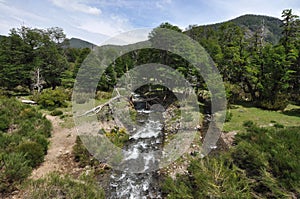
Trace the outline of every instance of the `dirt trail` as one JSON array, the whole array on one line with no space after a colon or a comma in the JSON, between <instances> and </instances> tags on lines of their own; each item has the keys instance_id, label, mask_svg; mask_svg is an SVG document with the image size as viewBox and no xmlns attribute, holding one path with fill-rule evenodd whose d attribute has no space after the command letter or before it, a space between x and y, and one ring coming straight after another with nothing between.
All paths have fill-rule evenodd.
<instances>
[{"instance_id":1,"label":"dirt trail","mask_svg":"<svg viewBox=\"0 0 300 199\"><path fill-rule=\"evenodd\" d=\"M47 155L45 157L45 161L37 168L32 172L31 179L38 179L44 176L53 171L64 172L72 165L68 165L67 161L72 155L72 148L75 144L76 136L75 128L69 128L71 129L61 127L60 123L64 122L58 117L47 115L47 119L50 120L53 126L52 136L49 140L50 143Z\"/></svg>"}]
</instances>

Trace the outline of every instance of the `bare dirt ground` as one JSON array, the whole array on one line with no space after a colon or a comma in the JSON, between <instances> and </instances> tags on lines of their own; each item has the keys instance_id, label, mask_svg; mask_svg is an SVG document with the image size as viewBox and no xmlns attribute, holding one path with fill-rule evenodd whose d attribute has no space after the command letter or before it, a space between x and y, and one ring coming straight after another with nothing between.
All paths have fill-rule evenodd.
<instances>
[{"instance_id":1,"label":"bare dirt ground","mask_svg":"<svg viewBox=\"0 0 300 199\"><path fill-rule=\"evenodd\" d=\"M49 138L49 146L47 154L44 161L40 166L33 170L32 174L31 174L30 178L34 180L41 178L52 172L57 172L61 174L67 174L80 175L82 169L78 167L78 163L74 162L74 157L72 153L72 149L75 144L76 138L76 133L75 128L65 128L60 125L64 122L59 117L47 115L46 118L51 121L53 128L51 135L51 138ZM23 199L26 195L26 190L17 190L10 196L6 197L6 199Z\"/></svg>"},{"instance_id":2,"label":"bare dirt ground","mask_svg":"<svg viewBox=\"0 0 300 199\"><path fill-rule=\"evenodd\" d=\"M65 173L70 173L69 169L73 169L71 164L76 164L72 161L68 161L72 156L72 147L74 146L76 138L76 133L75 128L62 128L60 124L64 122L58 117L47 115L47 119L51 121L53 126L52 136L49 140L50 143L47 155L45 156L45 160L37 169L33 170L31 177L33 179L38 179L52 172L56 171L60 173L64 172Z\"/></svg>"}]
</instances>

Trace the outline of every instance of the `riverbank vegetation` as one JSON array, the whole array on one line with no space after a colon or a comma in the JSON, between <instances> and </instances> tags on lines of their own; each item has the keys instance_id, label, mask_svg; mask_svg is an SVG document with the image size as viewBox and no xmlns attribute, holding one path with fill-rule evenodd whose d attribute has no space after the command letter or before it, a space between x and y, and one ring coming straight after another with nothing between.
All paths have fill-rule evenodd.
<instances>
[{"instance_id":1,"label":"riverbank vegetation","mask_svg":"<svg viewBox=\"0 0 300 199\"><path fill-rule=\"evenodd\" d=\"M191 160L187 175L178 175L175 180L169 177L166 178L162 185L163 192L166 198L267 198L298 198L300 195L299 189L300 185L300 162L298 157L300 152L299 147L300 132L300 127L259 127L250 120L244 123L247 131L240 133L236 136L234 146L227 152L221 152L213 156L209 156L204 158L197 157Z\"/></svg>"}]
</instances>

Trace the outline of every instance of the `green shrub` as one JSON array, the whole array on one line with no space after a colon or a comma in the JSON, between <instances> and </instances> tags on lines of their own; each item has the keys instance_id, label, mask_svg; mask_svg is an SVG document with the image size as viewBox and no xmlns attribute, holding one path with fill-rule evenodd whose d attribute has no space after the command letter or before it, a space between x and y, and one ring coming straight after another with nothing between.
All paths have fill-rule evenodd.
<instances>
[{"instance_id":1,"label":"green shrub","mask_svg":"<svg viewBox=\"0 0 300 199\"><path fill-rule=\"evenodd\" d=\"M120 148L122 148L125 142L129 140L129 136L125 131L124 129L120 129L117 127L113 128L110 132L106 132L105 134L108 139L116 146Z\"/></svg>"},{"instance_id":2,"label":"green shrub","mask_svg":"<svg viewBox=\"0 0 300 199\"><path fill-rule=\"evenodd\" d=\"M37 103L43 107L44 108L53 109L59 107L67 107L66 99L67 100L68 100L68 96L64 89L60 88L57 88L53 90L51 89L46 89L41 92L41 93L34 97Z\"/></svg>"},{"instance_id":3,"label":"green shrub","mask_svg":"<svg viewBox=\"0 0 300 199\"><path fill-rule=\"evenodd\" d=\"M245 100L246 96L246 95L244 91L241 87L241 86L236 84L232 84L227 82L227 83L224 84L226 93L226 97L228 101L228 103L233 103Z\"/></svg>"},{"instance_id":4,"label":"green shrub","mask_svg":"<svg viewBox=\"0 0 300 199\"><path fill-rule=\"evenodd\" d=\"M35 142L40 145L43 149L44 154L47 154L47 150L48 148L49 142L44 135L38 134L35 133L35 134L30 135L31 140L34 142Z\"/></svg>"},{"instance_id":5,"label":"green shrub","mask_svg":"<svg viewBox=\"0 0 300 199\"><path fill-rule=\"evenodd\" d=\"M246 171L248 176L258 176L261 174L261 170L267 168L268 163L266 155L260 151L259 147L253 146L253 145L246 142L242 142L237 145L237 146L232 153L232 157L234 161L235 165L236 165L240 168Z\"/></svg>"},{"instance_id":6,"label":"green shrub","mask_svg":"<svg viewBox=\"0 0 300 199\"><path fill-rule=\"evenodd\" d=\"M284 125L277 123L275 123L274 126L276 128L284 128Z\"/></svg>"},{"instance_id":7,"label":"green shrub","mask_svg":"<svg viewBox=\"0 0 300 199\"><path fill-rule=\"evenodd\" d=\"M240 134L236 135L237 144L232 153L232 157L236 165L247 172L247 176L253 181L253 190L255 194L261 197L266 196L269 198L292 198L292 195L300 195L300 161L299 157L300 153L300 146L299 142L300 138L300 127L272 128L260 128L252 123L252 126L247 129L248 133Z\"/></svg>"},{"instance_id":8,"label":"green shrub","mask_svg":"<svg viewBox=\"0 0 300 199\"><path fill-rule=\"evenodd\" d=\"M261 128L251 121L247 121L245 125L247 126L247 132L236 134L236 146L233 146L230 151L221 153L202 159L193 159L188 169L188 175L178 175L174 181L172 178L166 178L162 184L162 189L163 193L166 198L255 198L284 198L298 198L300 195L300 141L300 127L272 128Z\"/></svg>"},{"instance_id":9,"label":"green shrub","mask_svg":"<svg viewBox=\"0 0 300 199\"><path fill-rule=\"evenodd\" d=\"M55 110L51 112L50 115L54 116L58 116L63 114L64 113L60 110Z\"/></svg>"},{"instance_id":10,"label":"green shrub","mask_svg":"<svg viewBox=\"0 0 300 199\"><path fill-rule=\"evenodd\" d=\"M0 114L2 118L5 118L5 123L10 125L7 127L1 129L5 133L0 132L0 194L7 194L15 189L31 172L31 168L36 166L42 162L47 151L48 145L47 137L49 137L51 132L52 126L50 121L49 121L33 107L28 105L25 105L13 98L0 97Z\"/></svg>"},{"instance_id":11,"label":"green shrub","mask_svg":"<svg viewBox=\"0 0 300 199\"><path fill-rule=\"evenodd\" d=\"M180 175L176 177L176 180L172 180L171 178L167 178L164 182L162 186L163 194L168 198L250 198L251 196L250 182L247 178L243 171L238 168L231 163L228 159L217 157L207 157L203 159L193 159L188 169L190 175Z\"/></svg>"},{"instance_id":12,"label":"green shrub","mask_svg":"<svg viewBox=\"0 0 300 199\"><path fill-rule=\"evenodd\" d=\"M59 174L52 173L45 178L30 182L27 188L28 192L26 198L30 199L34 198L35 199L56 198L73 199L104 199L105 195L103 190L98 184L93 173L85 176L81 176L78 180L74 179L69 176L59 176Z\"/></svg>"},{"instance_id":13,"label":"green shrub","mask_svg":"<svg viewBox=\"0 0 300 199\"><path fill-rule=\"evenodd\" d=\"M28 162L22 153L18 153L12 152L14 153L6 154L8 153L0 154L0 193L9 192L15 190L18 185L22 182L30 175L31 169Z\"/></svg>"},{"instance_id":14,"label":"green shrub","mask_svg":"<svg viewBox=\"0 0 300 199\"><path fill-rule=\"evenodd\" d=\"M253 127L254 123L254 122L249 120L244 122L243 121L243 126L248 127Z\"/></svg>"},{"instance_id":15,"label":"green shrub","mask_svg":"<svg viewBox=\"0 0 300 199\"><path fill-rule=\"evenodd\" d=\"M287 106L289 103L289 101L288 101L286 96L281 95L277 97L272 98L274 99L268 100L262 100L258 102L257 103L258 107L263 108L261 109L274 110L284 110Z\"/></svg>"},{"instance_id":16,"label":"green shrub","mask_svg":"<svg viewBox=\"0 0 300 199\"><path fill-rule=\"evenodd\" d=\"M44 158L44 151L43 147L39 144L35 142L34 142L29 141L21 143L17 148L17 151L21 153L25 154L25 157L28 161L29 166L33 167L33 168L37 166L41 163L43 162Z\"/></svg>"},{"instance_id":17,"label":"green shrub","mask_svg":"<svg viewBox=\"0 0 300 199\"><path fill-rule=\"evenodd\" d=\"M0 131L7 131L9 127L9 119L5 116L7 115L0 115Z\"/></svg>"},{"instance_id":18,"label":"green shrub","mask_svg":"<svg viewBox=\"0 0 300 199\"><path fill-rule=\"evenodd\" d=\"M227 110L225 118L225 122L230 122L233 116L233 114L228 110Z\"/></svg>"}]
</instances>

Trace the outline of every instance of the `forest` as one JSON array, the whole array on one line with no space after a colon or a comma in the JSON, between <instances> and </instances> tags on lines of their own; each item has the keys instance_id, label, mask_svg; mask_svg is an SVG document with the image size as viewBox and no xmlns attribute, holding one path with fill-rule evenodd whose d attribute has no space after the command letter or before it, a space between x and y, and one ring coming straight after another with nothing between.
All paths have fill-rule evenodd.
<instances>
[{"instance_id":1,"label":"forest","mask_svg":"<svg viewBox=\"0 0 300 199\"><path fill-rule=\"evenodd\" d=\"M175 162L177 167L182 163L189 162L184 173L178 173L175 178L162 171L159 187L163 198L300 198L300 47L300 16L294 15L291 8L282 11L281 20L265 16L247 15L222 23L204 26L190 25L185 31L165 21L148 35L150 43L155 44L162 33L157 28L164 28L184 34L196 41L208 52L222 76L226 92L227 104L227 112L223 133L237 132L229 146L223 150L218 150L203 158L195 152ZM105 198L107 188L98 188L97 180L111 171L109 166L103 168L99 162L87 151L78 137L72 152L73 158L80 168L90 167L92 171L90 175L75 176L52 173L45 178L38 180L33 180L29 178L33 170L39 167L43 162L48 150L53 127L45 115L58 117L67 123L73 118L70 114L72 93L77 74L83 62L96 47L91 44L86 48L80 46L72 47L63 30L57 27L41 29L22 26L11 30L8 36L0 36L0 189L0 197L6 197L16 191L27 190L25 198ZM172 67L188 80L197 95L202 117L210 99L206 83L203 78L191 63L172 52L149 48L131 51L117 58L108 66L97 85L96 98L98 103L107 102L118 80L127 72L137 66L149 63L159 63ZM124 130L117 127L106 133L117 146L122 146L128 139ZM38 105L28 105L21 103L21 99L33 100Z\"/></svg>"}]
</instances>

